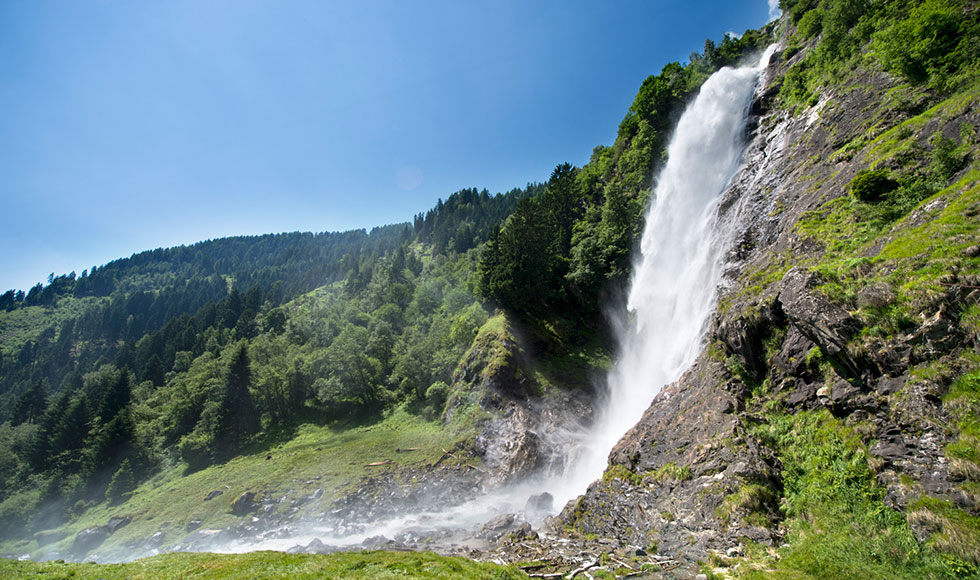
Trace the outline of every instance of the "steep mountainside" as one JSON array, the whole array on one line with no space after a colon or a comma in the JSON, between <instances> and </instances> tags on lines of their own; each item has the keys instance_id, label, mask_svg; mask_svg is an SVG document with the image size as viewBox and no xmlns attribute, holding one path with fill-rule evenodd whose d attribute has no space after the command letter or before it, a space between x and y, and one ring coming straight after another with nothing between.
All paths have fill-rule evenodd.
<instances>
[{"instance_id":1,"label":"steep mountainside","mask_svg":"<svg viewBox=\"0 0 980 580\"><path fill-rule=\"evenodd\" d=\"M977 438L980 289L980 166L976 157L980 94L974 77L950 90L939 90L881 68L880 47L895 27L927 29L931 25L914 19L963 14L961 29L976 29L977 8L969 3L946 6L928 3L861 43L831 83L811 84L811 98L793 107L792 74L825 58L827 38L804 29L813 19L826 18L840 5L824 1L819 8L796 8L785 17L782 50L771 62L771 86L755 106L759 126L725 204L731 220L736 198L752 208L729 259L728 279L704 352L681 379L661 392L642 420L613 450L607 475L560 515L568 529L642 546L654 545L663 553L710 561L732 573L735 564L816 577L973 577L980 569ZM969 41L948 38L947 50Z\"/></svg>"}]
</instances>

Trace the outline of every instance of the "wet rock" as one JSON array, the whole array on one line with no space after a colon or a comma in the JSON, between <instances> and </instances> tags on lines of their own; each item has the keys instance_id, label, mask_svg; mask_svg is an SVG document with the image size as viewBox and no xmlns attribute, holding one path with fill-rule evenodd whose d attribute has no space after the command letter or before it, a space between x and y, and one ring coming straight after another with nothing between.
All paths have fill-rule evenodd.
<instances>
[{"instance_id":1,"label":"wet rock","mask_svg":"<svg viewBox=\"0 0 980 580\"><path fill-rule=\"evenodd\" d=\"M125 516L121 517L114 517L110 518L106 526L110 534L114 533L119 529L131 523L132 519L130 516Z\"/></svg>"},{"instance_id":2,"label":"wet rock","mask_svg":"<svg viewBox=\"0 0 980 580\"><path fill-rule=\"evenodd\" d=\"M150 549L154 549L158 548L164 544L165 538L165 533L162 531L158 531L151 536L146 542L146 547Z\"/></svg>"},{"instance_id":3,"label":"wet rock","mask_svg":"<svg viewBox=\"0 0 980 580\"><path fill-rule=\"evenodd\" d=\"M254 501L256 493L249 491L242 493L232 504L231 509L233 515L240 516L246 515L256 507Z\"/></svg>"},{"instance_id":4,"label":"wet rock","mask_svg":"<svg viewBox=\"0 0 980 580\"><path fill-rule=\"evenodd\" d=\"M361 545L366 548L376 548L393 543L392 540L383 535L377 535L366 538L362 541Z\"/></svg>"},{"instance_id":5,"label":"wet rock","mask_svg":"<svg viewBox=\"0 0 980 580\"><path fill-rule=\"evenodd\" d=\"M83 556L100 545L107 539L110 534L109 529L105 526L97 526L81 530L74 538L71 549L72 553L79 557Z\"/></svg>"},{"instance_id":6,"label":"wet rock","mask_svg":"<svg viewBox=\"0 0 980 580\"><path fill-rule=\"evenodd\" d=\"M490 520L483 525L477 537L487 539L491 541L496 541L505 535L505 533L515 528L517 524L517 515L512 513L499 515Z\"/></svg>"},{"instance_id":7,"label":"wet rock","mask_svg":"<svg viewBox=\"0 0 980 580\"><path fill-rule=\"evenodd\" d=\"M552 514L554 510L554 498L549 492L544 492L539 494L534 494L529 497L524 507L525 518L529 520L536 520Z\"/></svg>"},{"instance_id":8,"label":"wet rock","mask_svg":"<svg viewBox=\"0 0 980 580\"><path fill-rule=\"evenodd\" d=\"M512 531L506 535L506 540L513 542L531 539L538 539L538 534L533 529L530 523L526 522L522 522Z\"/></svg>"}]
</instances>

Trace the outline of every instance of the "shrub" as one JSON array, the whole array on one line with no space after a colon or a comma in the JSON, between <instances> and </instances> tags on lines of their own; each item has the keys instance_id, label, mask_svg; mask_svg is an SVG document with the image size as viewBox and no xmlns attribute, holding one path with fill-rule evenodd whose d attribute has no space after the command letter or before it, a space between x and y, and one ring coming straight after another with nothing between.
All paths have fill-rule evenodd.
<instances>
[{"instance_id":1,"label":"shrub","mask_svg":"<svg viewBox=\"0 0 980 580\"><path fill-rule=\"evenodd\" d=\"M894 190L897 187L898 183L889 177L887 170L883 169L861 171L850 183L850 189L851 193L856 199L866 202L874 202L882 200L884 196Z\"/></svg>"}]
</instances>

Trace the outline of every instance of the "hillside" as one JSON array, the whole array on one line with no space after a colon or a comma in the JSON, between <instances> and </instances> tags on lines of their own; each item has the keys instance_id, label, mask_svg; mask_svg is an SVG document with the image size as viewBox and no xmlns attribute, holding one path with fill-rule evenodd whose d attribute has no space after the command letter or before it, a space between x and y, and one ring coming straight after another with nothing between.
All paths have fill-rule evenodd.
<instances>
[{"instance_id":1,"label":"hillside","mask_svg":"<svg viewBox=\"0 0 980 580\"><path fill-rule=\"evenodd\" d=\"M559 164L546 182L497 196L475 190L459 191L411 223L346 234L296 234L228 239L144 253L3 298L0 331L0 550L11 556L111 560L164 551L276 546L307 552L333 551L318 538L337 538L338 545L418 549L516 563L534 570L622 575L635 568L674 576L817 578L861 577L960 578L980 576L978 416L980 372L980 171L979 11L973 1L786 1L782 18L764 29L706 44L687 64L671 64L643 83L611 146L597 146L585 167ZM723 288L699 355L681 379L663 389L637 425L612 449L606 474L566 506L548 506L534 485L504 510L513 517L444 528L421 524L391 539L374 532L379 521L442 510L543 473L560 473L570 461L568 433L582 433L601 406L603 377L617 355L618 328L603 313L624 301L653 180L683 108L714 70L739 63L772 42L778 44L752 108L743 161L717 207L735 242L725 255Z\"/></svg>"}]
</instances>

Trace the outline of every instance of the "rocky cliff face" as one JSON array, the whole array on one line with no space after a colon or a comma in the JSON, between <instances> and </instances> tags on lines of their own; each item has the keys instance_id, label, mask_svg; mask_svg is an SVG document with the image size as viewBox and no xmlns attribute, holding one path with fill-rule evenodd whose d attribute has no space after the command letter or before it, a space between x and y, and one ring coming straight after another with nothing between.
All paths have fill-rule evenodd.
<instances>
[{"instance_id":1,"label":"rocky cliff face","mask_svg":"<svg viewBox=\"0 0 980 580\"><path fill-rule=\"evenodd\" d=\"M919 541L946 548L965 561L978 562L977 539L963 539L961 519L975 517L978 505L975 455L957 449L976 445L963 414L976 412L976 400L961 394L963 375L976 367L978 280L977 217L980 207L976 173L969 170L966 157L936 188L939 192L904 217L879 219L862 213L882 211L879 206L855 202L849 188L854 177L870 167L883 167L900 176L932 171L944 139L963 149L975 142L980 110L975 96L925 110L926 96L899 84L887 74L863 68L822 94L816 104L800 112L777 107L774 100L786 69L803 55L776 54L770 66L768 87L754 105L753 137L722 209L728 221L739 220L738 242L730 254L725 288L703 352L682 378L661 392L641 420L610 453L608 473L558 517L564 529L639 546L655 545L660 553L702 560L711 552L735 553L748 544L779 547L790 532L796 491L786 489L798 476L787 471L792 459L777 426L815 416L840 431L855 434L853 445L874 478L866 486L879 503L904 515ZM826 451L813 441L814 454Z\"/></svg>"}]
</instances>

